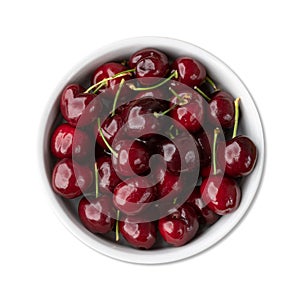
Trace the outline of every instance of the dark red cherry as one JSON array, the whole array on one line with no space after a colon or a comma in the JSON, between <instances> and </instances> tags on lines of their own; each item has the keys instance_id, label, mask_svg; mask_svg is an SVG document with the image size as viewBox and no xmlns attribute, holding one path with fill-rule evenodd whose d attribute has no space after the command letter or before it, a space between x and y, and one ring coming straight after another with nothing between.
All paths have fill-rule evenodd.
<instances>
[{"instance_id":1,"label":"dark red cherry","mask_svg":"<svg viewBox=\"0 0 300 300\"><path fill-rule=\"evenodd\" d=\"M169 215L163 218L158 221L158 228L160 233L165 241L170 244L174 246L181 246L185 244L191 240L196 234L198 230L199 226L197 215L192 207L188 204L185 204L175 210Z\"/></svg>"},{"instance_id":2,"label":"dark red cherry","mask_svg":"<svg viewBox=\"0 0 300 300\"><path fill-rule=\"evenodd\" d=\"M257 158L257 150L255 145L252 140L245 136L241 135L230 140L226 141L226 146L224 150L224 145L221 144L218 148L218 161L221 166L225 167L225 174L231 177L238 177L245 176L251 173L254 168Z\"/></svg>"},{"instance_id":3,"label":"dark red cherry","mask_svg":"<svg viewBox=\"0 0 300 300\"><path fill-rule=\"evenodd\" d=\"M203 130L195 134L194 135L195 139L197 142L200 150L199 154L200 160L200 164L201 168L203 168L209 165L210 165L211 161L212 145L212 137L208 132Z\"/></svg>"},{"instance_id":4,"label":"dark red cherry","mask_svg":"<svg viewBox=\"0 0 300 300\"><path fill-rule=\"evenodd\" d=\"M195 187L195 188L187 200L187 204L188 202L194 209L198 216L198 220L199 222L202 226L215 224L214 223L221 217L215 213L205 204L201 198L200 191L199 187Z\"/></svg>"},{"instance_id":5,"label":"dark red cherry","mask_svg":"<svg viewBox=\"0 0 300 300\"><path fill-rule=\"evenodd\" d=\"M82 198L79 203L78 210L78 214L81 221L86 228L90 231L94 233L99 233L103 234L108 232L112 230L114 226L116 213L114 207L113 207L111 198L106 195L101 195L100 197L92 200L87 200L86 198Z\"/></svg>"},{"instance_id":6,"label":"dark red cherry","mask_svg":"<svg viewBox=\"0 0 300 300\"><path fill-rule=\"evenodd\" d=\"M206 104L204 100L201 95L193 91L188 90L177 93L179 94L173 97L170 102L170 107L174 106L174 103L178 105L170 111L170 115L174 120L178 122L183 126L190 132L195 133L201 129L204 122L205 114L205 108Z\"/></svg>"},{"instance_id":7,"label":"dark red cherry","mask_svg":"<svg viewBox=\"0 0 300 300\"><path fill-rule=\"evenodd\" d=\"M145 222L139 223L135 221L136 220L131 217L127 217L123 220L125 221L120 221L120 226L119 226L121 234L122 234L129 244L137 248L144 249L149 249L155 244L156 240L156 231L155 224L152 222Z\"/></svg>"},{"instance_id":8,"label":"dark red cherry","mask_svg":"<svg viewBox=\"0 0 300 300\"><path fill-rule=\"evenodd\" d=\"M97 68L94 73L92 79L92 85L93 85L103 80L103 79L112 77L121 72L127 71L127 67L119 63L114 62L110 62L102 65ZM107 81L107 85L103 88L106 88L105 94L108 96L114 96L117 91L119 87L119 85L122 79L126 80L130 80L131 76L129 74L125 74L127 75L123 76ZM129 90L125 84L122 88L122 93L125 95Z\"/></svg>"},{"instance_id":9,"label":"dark red cherry","mask_svg":"<svg viewBox=\"0 0 300 300\"><path fill-rule=\"evenodd\" d=\"M66 158L59 161L54 167L52 175L52 186L55 192L67 199L71 199L81 195L85 191L89 188L93 180L93 176L91 170L86 166L80 165L68 158Z\"/></svg>"},{"instance_id":10,"label":"dark red cherry","mask_svg":"<svg viewBox=\"0 0 300 300\"><path fill-rule=\"evenodd\" d=\"M169 198L175 199L181 192L183 188L183 183L180 181L179 176L161 168L159 168L157 172L156 176L158 180L157 189L157 193L158 199L160 199L166 196Z\"/></svg>"},{"instance_id":11,"label":"dark red cherry","mask_svg":"<svg viewBox=\"0 0 300 300\"><path fill-rule=\"evenodd\" d=\"M155 58L160 60L165 63L163 64L168 64L168 57L162 52L158 50L151 48L146 48L138 51L131 55L131 56L128 63L129 63L130 68L135 68L140 60L148 57L151 58Z\"/></svg>"},{"instance_id":12,"label":"dark red cherry","mask_svg":"<svg viewBox=\"0 0 300 300\"><path fill-rule=\"evenodd\" d=\"M229 94L223 91L220 91L213 95L210 102L209 101L208 118L209 120L213 125L220 126L224 129L232 128L234 124L234 117L235 113L234 102L234 98Z\"/></svg>"},{"instance_id":13,"label":"dark red cherry","mask_svg":"<svg viewBox=\"0 0 300 300\"><path fill-rule=\"evenodd\" d=\"M83 130L77 129L70 125L66 123L67 124L62 124L57 127L54 132L51 138L51 142L50 144L52 153L55 157L60 158L72 158L79 161L85 159L89 155L91 147L91 142L89 137Z\"/></svg>"},{"instance_id":14,"label":"dark red cherry","mask_svg":"<svg viewBox=\"0 0 300 300\"><path fill-rule=\"evenodd\" d=\"M172 68L172 70L177 70L178 74L178 81L190 87L194 88L194 86L198 86L199 85L205 80L206 76L206 70L204 66L198 61L192 58L188 57L178 57L174 62Z\"/></svg>"},{"instance_id":15,"label":"dark red cherry","mask_svg":"<svg viewBox=\"0 0 300 300\"><path fill-rule=\"evenodd\" d=\"M112 162L113 166L117 173L123 176L133 176L139 174L143 174L149 170L149 158L150 160L149 152L144 143L139 141L125 140L120 140L112 145L118 156L112 155Z\"/></svg>"},{"instance_id":16,"label":"dark red cherry","mask_svg":"<svg viewBox=\"0 0 300 300\"><path fill-rule=\"evenodd\" d=\"M168 170L174 173L188 172L198 167L199 169L199 152L200 150L197 143L192 136L180 135L171 140L166 139L162 144L158 146L160 149L159 155L160 153L167 165Z\"/></svg>"},{"instance_id":17,"label":"dark red cherry","mask_svg":"<svg viewBox=\"0 0 300 300\"><path fill-rule=\"evenodd\" d=\"M143 211L147 207L147 203L154 201L156 197L156 192L155 187L151 186L150 182L148 182L145 178L141 177L131 177L125 181L118 184L114 191L113 200L115 207L119 209L119 210L127 215L135 215Z\"/></svg>"},{"instance_id":18,"label":"dark red cherry","mask_svg":"<svg viewBox=\"0 0 300 300\"><path fill-rule=\"evenodd\" d=\"M105 119L101 125L101 129L104 137L110 146L113 142L115 137L122 127L124 123L123 120L122 115L116 114L113 116L109 116ZM97 143L104 149L109 150L106 144L102 138L99 132L98 124L96 121L94 129L96 136Z\"/></svg>"},{"instance_id":19,"label":"dark red cherry","mask_svg":"<svg viewBox=\"0 0 300 300\"><path fill-rule=\"evenodd\" d=\"M153 57L146 57L139 60L136 66L136 76L142 84L147 85L151 85L157 83L159 80L167 75L169 68L168 61L163 60L159 58Z\"/></svg>"},{"instance_id":20,"label":"dark red cherry","mask_svg":"<svg viewBox=\"0 0 300 300\"><path fill-rule=\"evenodd\" d=\"M63 91L60 101L60 109L62 114L64 118L70 125L75 126L85 126L93 122L97 118L99 114L102 109L102 103L100 98L93 94L85 93L83 87L77 84L71 84L66 87Z\"/></svg>"},{"instance_id":21,"label":"dark red cherry","mask_svg":"<svg viewBox=\"0 0 300 300\"><path fill-rule=\"evenodd\" d=\"M99 175L98 174L99 182L99 188L102 193L113 193L115 188L121 181L119 177L117 175L112 165L111 157L105 156L101 156L103 157L98 158L96 162L97 162L97 166Z\"/></svg>"},{"instance_id":22,"label":"dark red cherry","mask_svg":"<svg viewBox=\"0 0 300 300\"><path fill-rule=\"evenodd\" d=\"M230 213L234 211L238 208L240 202L241 194L240 188L235 180L230 178L216 175L205 179L202 181L200 188L201 197L205 204L214 212L219 215L224 215Z\"/></svg>"},{"instance_id":23,"label":"dark red cherry","mask_svg":"<svg viewBox=\"0 0 300 300\"><path fill-rule=\"evenodd\" d=\"M163 101L158 99L150 98L143 98L143 99L132 101L129 106L127 110L127 116L126 123L124 129L127 135L134 138L138 138L142 136L145 138L150 136L156 133L160 133L164 125L165 125L161 118L154 115L154 113L159 113L165 111L168 105L167 101Z\"/></svg>"}]
</instances>

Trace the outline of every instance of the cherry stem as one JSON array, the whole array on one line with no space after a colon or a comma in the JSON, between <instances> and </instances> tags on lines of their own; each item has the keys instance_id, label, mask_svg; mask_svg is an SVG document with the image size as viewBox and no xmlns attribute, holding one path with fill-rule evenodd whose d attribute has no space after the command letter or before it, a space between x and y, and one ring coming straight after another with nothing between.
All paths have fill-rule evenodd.
<instances>
[{"instance_id":1,"label":"cherry stem","mask_svg":"<svg viewBox=\"0 0 300 300\"><path fill-rule=\"evenodd\" d=\"M116 223L116 227L115 240L118 241L119 241L119 220L120 212L121 211L117 210Z\"/></svg>"},{"instance_id":2,"label":"cherry stem","mask_svg":"<svg viewBox=\"0 0 300 300\"><path fill-rule=\"evenodd\" d=\"M173 205L175 205L177 201L177 197L176 196L173 200Z\"/></svg>"},{"instance_id":3,"label":"cherry stem","mask_svg":"<svg viewBox=\"0 0 300 300\"><path fill-rule=\"evenodd\" d=\"M146 91L150 90L155 89L163 85L173 78L177 79L178 77L178 73L176 69L169 77L157 84L152 86L146 87L141 87L139 88L137 87L133 84L128 84L129 88L135 91Z\"/></svg>"},{"instance_id":4,"label":"cherry stem","mask_svg":"<svg viewBox=\"0 0 300 300\"><path fill-rule=\"evenodd\" d=\"M112 111L111 115L114 116L115 114L116 105L119 97L120 93L125 81L123 77L120 83L114 99Z\"/></svg>"},{"instance_id":5,"label":"cherry stem","mask_svg":"<svg viewBox=\"0 0 300 300\"><path fill-rule=\"evenodd\" d=\"M210 84L215 91L219 90L214 82L210 77L206 76L205 80Z\"/></svg>"},{"instance_id":6,"label":"cherry stem","mask_svg":"<svg viewBox=\"0 0 300 300\"><path fill-rule=\"evenodd\" d=\"M171 111L172 110L179 105L180 106L184 105L188 103L188 100L183 98L170 87L169 89L174 96L180 101L178 105L177 103L174 104L169 108L163 112L160 113L154 112L154 116L157 118L161 116L165 115ZM187 93L186 95L188 95Z\"/></svg>"},{"instance_id":7,"label":"cherry stem","mask_svg":"<svg viewBox=\"0 0 300 300\"><path fill-rule=\"evenodd\" d=\"M211 101L211 98L209 97L201 90L196 86L193 88L197 91L209 102Z\"/></svg>"},{"instance_id":8,"label":"cherry stem","mask_svg":"<svg viewBox=\"0 0 300 300\"><path fill-rule=\"evenodd\" d=\"M235 109L235 113L234 126L232 138L235 138L237 134L238 125L239 115L239 103L240 99L239 97L235 99L234 103Z\"/></svg>"},{"instance_id":9,"label":"cherry stem","mask_svg":"<svg viewBox=\"0 0 300 300\"><path fill-rule=\"evenodd\" d=\"M217 171L216 154L216 150L217 138L220 132L220 130L218 127L214 129L214 133L213 148L213 174L216 175Z\"/></svg>"},{"instance_id":10,"label":"cherry stem","mask_svg":"<svg viewBox=\"0 0 300 300\"><path fill-rule=\"evenodd\" d=\"M128 75L132 76L132 74L130 74L136 70L134 69L130 69L118 73L113 76L106 78L89 87L84 93L88 93L94 89L95 88L96 88L94 92L94 93L98 91L99 89L105 85L107 85L107 82L116 78L122 77Z\"/></svg>"},{"instance_id":11,"label":"cherry stem","mask_svg":"<svg viewBox=\"0 0 300 300\"><path fill-rule=\"evenodd\" d=\"M97 199L99 196L99 179L98 175L99 175L97 166L97 162L96 161L94 166L95 178L95 195Z\"/></svg>"},{"instance_id":12,"label":"cherry stem","mask_svg":"<svg viewBox=\"0 0 300 300\"><path fill-rule=\"evenodd\" d=\"M99 116L97 120L98 126L98 131L105 144L111 152L116 158L118 158L118 154L109 144L103 134L101 127L101 122Z\"/></svg>"}]
</instances>

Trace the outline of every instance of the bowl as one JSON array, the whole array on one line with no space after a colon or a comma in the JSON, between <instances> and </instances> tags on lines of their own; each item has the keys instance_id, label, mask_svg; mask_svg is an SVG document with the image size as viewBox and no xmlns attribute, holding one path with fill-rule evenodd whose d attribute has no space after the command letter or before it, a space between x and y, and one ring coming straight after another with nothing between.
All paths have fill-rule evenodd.
<instances>
[{"instance_id":1,"label":"bowl","mask_svg":"<svg viewBox=\"0 0 300 300\"><path fill-rule=\"evenodd\" d=\"M238 76L223 62L214 55L195 45L175 39L160 37L139 37L120 41L97 50L74 67L61 81L51 96L46 106L45 114L42 119L41 138L41 149L42 173L50 201L57 216L68 229L81 241L96 251L113 258L133 263L154 264L171 262L187 258L200 253L215 244L223 238L236 226L246 213L253 201L261 180L264 162L264 137L262 125L259 114L251 94ZM49 142L59 111L59 98L62 90L67 84L75 82L82 82L84 78L90 75L96 67L106 62L122 60L129 57L132 53L145 47L151 47L159 49L172 57L181 56L190 56L202 62L206 67L211 77L215 79L223 88L234 96L242 99L240 106L243 116L240 122L240 127L245 135L249 136L256 144L258 152L258 158L255 169L241 184L242 194L242 200L238 209L234 212L224 216L216 223L190 242L182 247L166 247L150 250L141 250L117 243L107 238L102 238L88 231L81 223L77 215L76 206L72 201L65 201L51 189L51 174L52 166Z\"/></svg>"}]
</instances>

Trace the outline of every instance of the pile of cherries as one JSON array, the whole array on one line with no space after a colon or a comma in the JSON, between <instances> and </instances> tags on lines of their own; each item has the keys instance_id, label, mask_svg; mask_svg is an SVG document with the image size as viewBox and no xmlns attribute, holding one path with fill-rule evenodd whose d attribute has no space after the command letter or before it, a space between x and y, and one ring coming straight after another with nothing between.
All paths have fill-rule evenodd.
<instances>
[{"instance_id":1,"label":"pile of cherries","mask_svg":"<svg viewBox=\"0 0 300 300\"><path fill-rule=\"evenodd\" d=\"M218 88L215 83L207 74L206 68L198 61L190 57L179 57L172 61L166 54L156 49L148 48L135 52L129 59L122 62L108 62L98 67L91 76L91 85L85 88L76 83L70 84L62 91L60 101L60 113L56 121L59 125L53 130L50 145L53 156L52 187L57 194L78 204L78 215L83 225L90 231L96 234L113 234L117 243L121 237L131 246L143 249L154 247L157 240L162 238L166 243L175 246L182 246L199 235L223 216L236 210L241 200L240 180L254 169L257 158L256 145L245 135L237 135L239 116L239 99Z\"/></svg>"}]
</instances>

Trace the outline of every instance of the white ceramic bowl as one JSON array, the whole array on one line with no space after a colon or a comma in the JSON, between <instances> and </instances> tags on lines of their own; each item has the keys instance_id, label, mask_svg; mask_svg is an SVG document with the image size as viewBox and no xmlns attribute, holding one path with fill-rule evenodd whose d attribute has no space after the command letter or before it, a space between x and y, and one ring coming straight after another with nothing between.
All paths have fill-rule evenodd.
<instances>
[{"instance_id":1,"label":"white ceramic bowl","mask_svg":"<svg viewBox=\"0 0 300 300\"><path fill-rule=\"evenodd\" d=\"M176 261L195 255L214 245L230 232L239 222L246 213L254 198L259 186L262 174L264 162L264 138L262 124L255 104L248 90L236 74L225 64L215 56L200 48L189 43L174 39L159 37L140 37L120 41L95 51L76 66L60 83L50 98L43 119L41 138L42 146L41 153L42 171L49 195L48 196L58 217L71 232L84 243L102 254L121 260L135 263L152 264ZM258 158L255 169L242 184L242 201L237 211L223 217L200 236L181 247L169 247L152 250L140 250L118 244L90 233L80 222L74 209L69 201L63 201L60 196L56 195L51 188L51 163L49 145L50 133L59 110L59 97L62 90L68 83L80 82L86 77L98 66L106 62L127 59L133 52L146 47L151 47L159 49L174 57L181 56L190 56L202 62L206 67L211 77L235 97L239 96L242 100L240 105L243 116L239 128L256 143L258 151Z\"/></svg>"}]
</instances>

